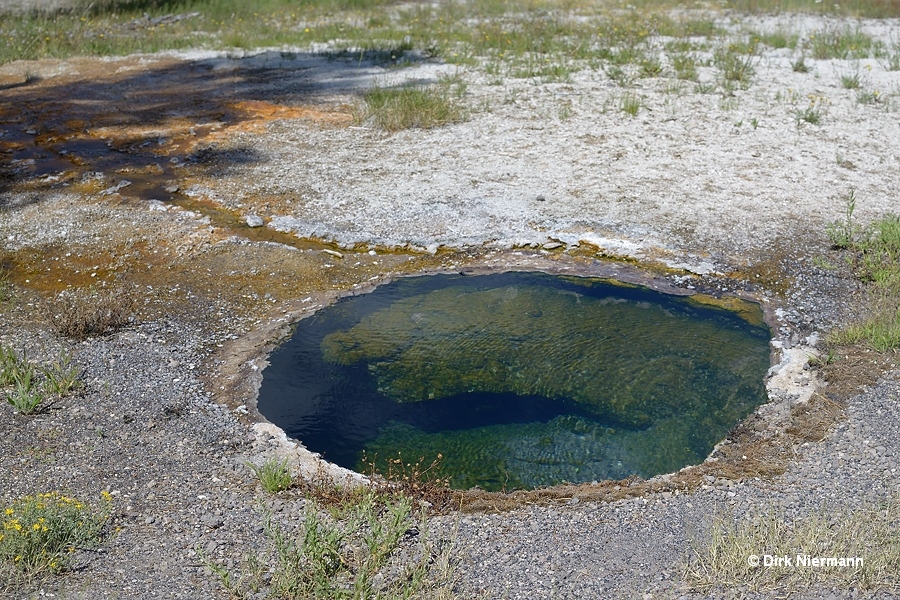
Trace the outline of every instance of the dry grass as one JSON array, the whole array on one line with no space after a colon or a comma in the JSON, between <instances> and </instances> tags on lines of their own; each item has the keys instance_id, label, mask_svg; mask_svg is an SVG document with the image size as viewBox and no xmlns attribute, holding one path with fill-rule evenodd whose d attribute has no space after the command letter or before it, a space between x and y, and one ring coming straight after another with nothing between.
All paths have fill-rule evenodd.
<instances>
[{"instance_id":1,"label":"dry grass","mask_svg":"<svg viewBox=\"0 0 900 600\"><path fill-rule=\"evenodd\" d=\"M900 580L895 576L900 570L900 497L850 511L840 510L824 510L797 517L772 513L763 514L738 524L730 517L717 517L713 523L709 538L695 543L693 553L684 567L685 580L696 590L704 592L726 588L792 594L821 583L831 588L867 590L900 590ZM855 561L852 566L800 566L806 557L862 558L862 565ZM791 563L781 566L765 565L766 557L787 557Z\"/></svg>"},{"instance_id":2,"label":"dry grass","mask_svg":"<svg viewBox=\"0 0 900 600\"><path fill-rule=\"evenodd\" d=\"M121 288L113 290L104 290L92 289L64 292L46 303L46 314L49 322L60 335L77 340L83 340L87 337L105 335L116 331L132 322L135 316L137 304L137 295L132 289Z\"/></svg>"}]
</instances>

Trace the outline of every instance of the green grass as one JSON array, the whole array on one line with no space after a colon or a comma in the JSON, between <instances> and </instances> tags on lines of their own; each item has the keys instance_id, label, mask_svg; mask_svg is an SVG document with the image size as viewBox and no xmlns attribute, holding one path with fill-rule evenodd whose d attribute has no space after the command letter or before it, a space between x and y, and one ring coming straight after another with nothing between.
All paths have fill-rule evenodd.
<instances>
[{"instance_id":1,"label":"green grass","mask_svg":"<svg viewBox=\"0 0 900 600\"><path fill-rule=\"evenodd\" d=\"M858 103L864 105L881 103L882 97L879 91L875 90L858 90L856 97Z\"/></svg>"},{"instance_id":2,"label":"green grass","mask_svg":"<svg viewBox=\"0 0 900 600\"><path fill-rule=\"evenodd\" d=\"M642 103L641 97L633 93L625 93L620 100L620 110L633 118L636 117L640 110Z\"/></svg>"},{"instance_id":3,"label":"green grass","mask_svg":"<svg viewBox=\"0 0 900 600\"><path fill-rule=\"evenodd\" d=\"M448 549L440 550L428 538L427 523L424 513L415 510L409 497L397 494L386 494L367 488L362 488L339 510L323 511L315 500L307 500L302 524L296 529L277 523L270 513L263 513L263 529L268 545L266 551L248 556L238 573L212 563L207 563L218 575L225 589L235 597L241 598L262 592L272 598L304 599L308 598L349 599L430 597L451 598L452 569ZM409 548L408 552L402 552L401 547Z\"/></svg>"},{"instance_id":4,"label":"green grass","mask_svg":"<svg viewBox=\"0 0 900 600\"><path fill-rule=\"evenodd\" d=\"M862 82L861 77L858 68L852 71L839 74L841 85L844 89L856 89L860 88Z\"/></svg>"},{"instance_id":5,"label":"green grass","mask_svg":"<svg viewBox=\"0 0 900 600\"><path fill-rule=\"evenodd\" d=\"M843 27L839 28L835 26L809 34L808 45L812 57L819 60L832 59L860 59L867 58L882 51L881 46L874 41L872 37L857 28Z\"/></svg>"},{"instance_id":6,"label":"green grass","mask_svg":"<svg viewBox=\"0 0 900 600\"><path fill-rule=\"evenodd\" d=\"M377 86L366 92L354 108L354 118L357 123L370 123L379 128L393 132L405 129L416 128L426 129L464 121L467 117L467 112L460 99L453 92L452 85L436 85L422 88L411 86L388 88Z\"/></svg>"},{"instance_id":7,"label":"green grass","mask_svg":"<svg viewBox=\"0 0 900 600\"><path fill-rule=\"evenodd\" d=\"M705 593L728 590L747 592L768 592L774 596L801 592L816 584L831 588L873 591L898 591L900 586L896 573L900 572L900 500L895 498L875 505L847 511L822 510L803 517L790 519L770 512L739 523L720 515L715 519L708 538L695 541L693 550L684 567L684 579L696 590ZM764 555L790 557L795 563L797 555L815 557L862 557L864 564L849 568L833 566L817 567L783 567L762 565ZM754 556L760 560L760 566L753 566Z\"/></svg>"},{"instance_id":8,"label":"green grass","mask_svg":"<svg viewBox=\"0 0 900 600\"><path fill-rule=\"evenodd\" d=\"M40 370L44 378L43 388L46 394L62 397L82 387L83 383L80 378L83 369L73 363L71 354L63 351L58 359L51 364L42 366Z\"/></svg>"},{"instance_id":9,"label":"green grass","mask_svg":"<svg viewBox=\"0 0 900 600\"><path fill-rule=\"evenodd\" d=\"M81 369L72 363L71 355L63 352L57 361L36 368L24 355L20 357L13 348L0 344L0 392L5 391L6 401L16 409L20 414L27 415L37 412L45 401L54 397L61 398L76 390L82 385L81 377Z\"/></svg>"},{"instance_id":10,"label":"green grass","mask_svg":"<svg viewBox=\"0 0 900 600\"><path fill-rule=\"evenodd\" d=\"M274 458L267 458L262 465L256 465L251 463L247 463L249 468L253 471L265 491L271 494L288 489L294 484L287 464L287 460L279 461Z\"/></svg>"},{"instance_id":11,"label":"green grass","mask_svg":"<svg viewBox=\"0 0 900 600\"><path fill-rule=\"evenodd\" d=\"M18 574L32 577L61 572L69 568L74 551L79 548L95 548L101 541L101 534L110 514L111 495L102 493L103 502L99 508L88 503L53 491L25 497L3 508L0 536L0 569L8 569Z\"/></svg>"},{"instance_id":12,"label":"green grass","mask_svg":"<svg viewBox=\"0 0 900 600\"><path fill-rule=\"evenodd\" d=\"M799 34L787 31L779 28L771 32L753 32L750 37L760 43L775 49L779 49L788 48L792 50L796 48L799 42Z\"/></svg>"},{"instance_id":13,"label":"green grass","mask_svg":"<svg viewBox=\"0 0 900 600\"><path fill-rule=\"evenodd\" d=\"M810 67L807 65L805 55L801 53L799 57L792 62L791 66L793 71L799 73L807 73L810 71Z\"/></svg>"},{"instance_id":14,"label":"green grass","mask_svg":"<svg viewBox=\"0 0 900 600\"><path fill-rule=\"evenodd\" d=\"M719 47L714 53L713 62L720 72L724 85L736 85L742 89L749 87L755 74L755 65L757 60L753 53L755 48L745 47L737 47L733 45Z\"/></svg>"},{"instance_id":15,"label":"green grass","mask_svg":"<svg viewBox=\"0 0 900 600\"><path fill-rule=\"evenodd\" d=\"M676 76L679 80L698 81L697 62L695 55L688 53L674 53L669 55L670 60Z\"/></svg>"},{"instance_id":16,"label":"green grass","mask_svg":"<svg viewBox=\"0 0 900 600\"><path fill-rule=\"evenodd\" d=\"M827 232L835 248L851 252L850 257L860 279L869 284L870 303L867 319L831 333L827 341L837 345L867 344L880 353L900 348L900 216L888 214L865 228L859 226L854 222L855 196L851 193L847 199L847 207L844 219L828 225Z\"/></svg>"},{"instance_id":17,"label":"green grass","mask_svg":"<svg viewBox=\"0 0 900 600\"><path fill-rule=\"evenodd\" d=\"M11 347L0 344L0 387L11 385L20 379L23 371L30 367L27 361L24 357L20 358L17 352Z\"/></svg>"}]
</instances>

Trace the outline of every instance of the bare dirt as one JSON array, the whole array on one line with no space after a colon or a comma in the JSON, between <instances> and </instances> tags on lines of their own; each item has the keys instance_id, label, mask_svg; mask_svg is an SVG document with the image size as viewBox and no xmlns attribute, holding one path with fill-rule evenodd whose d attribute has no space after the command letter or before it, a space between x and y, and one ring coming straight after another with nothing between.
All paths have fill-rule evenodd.
<instances>
[{"instance_id":1,"label":"bare dirt","mask_svg":"<svg viewBox=\"0 0 900 600\"><path fill-rule=\"evenodd\" d=\"M473 495L469 508L520 508L505 522L490 514L466 518L459 530L459 597L480 593L490 597L595 597L599 588L618 597L684 593L673 554L688 549L686 524L724 503L743 515L798 495L797 507L811 507L827 488L849 504L897 485L899 475L890 466L897 441L887 424L897 423L896 386L889 378L876 385L880 415L868 415L865 399L812 394L817 378L802 367L818 336L855 315L858 286L831 253L824 227L845 214L847 193L855 189L861 223L896 209L895 190L900 189L900 74L874 59L811 61L811 73L795 73L790 51L763 51L751 87L728 94L704 93L666 78L639 80L642 108L634 119L618 109L623 93L602 71L582 71L563 84L509 78L500 86L478 71L425 60L401 70L297 51L193 53L0 65L0 267L13 285L14 298L1 306L0 340L42 361L68 347L85 369L86 391L31 419L0 408L9 430L0 446L3 500L59 487L91 498L108 488L118 495L115 540L70 576L40 584L69 598L225 597L198 556L198 548L232 568L246 549L262 544L253 507L260 500L288 520L299 518L302 499L262 495L243 463L276 452L291 456L298 470L314 470L317 463L254 413L253 402L267 352L292 323L346 293L360 293L392 277L428 272L525 269L620 276L659 287L752 297L763 303L774 331L772 401L742 425L705 465L661 480L558 489L515 499ZM457 73L467 82L468 122L447 127L390 134L352 122L351 105L373 83L428 82ZM47 302L66 289L100 294L115 288L140 294L137 320L123 332L77 344L60 338L48 327ZM554 577L555 556L579 523L593 518L614 528L618 546L603 547L596 537L572 543L572 578ZM858 452L859 470L833 477L821 470L822 453L844 452L865 437L885 451ZM558 539L528 561L532 572L550 569L540 581L520 575L527 564L495 561L535 535ZM881 91L881 101L865 105L839 83L841 73L858 68L868 89ZM834 23L807 17L764 18L753 26L808 31ZM897 22L853 23L889 42ZM813 102L823 108L820 126L798 121L797 113ZM630 517L641 499L661 509L644 522ZM889 358L878 363L878 374L896 368ZM701 82L716 77L711 67L701 67ZM855 359L862 370L871 360L863 350ZM248 227L247 217L261 217L262 227ZM648 535L659 535L656 549L648 549Z\"/></svg>"}]
</instances>

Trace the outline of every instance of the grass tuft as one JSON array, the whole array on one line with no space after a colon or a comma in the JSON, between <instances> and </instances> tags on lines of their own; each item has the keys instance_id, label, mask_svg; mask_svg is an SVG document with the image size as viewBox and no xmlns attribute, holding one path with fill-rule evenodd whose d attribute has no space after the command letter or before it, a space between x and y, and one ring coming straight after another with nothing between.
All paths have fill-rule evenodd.
<instances>
[{"instance_id":1,"label":"grass tuft","mask_svg":"<svg viewBox=\"0 0 900 600\"><path fill-rule=\"evenodd\" d=\"M20 358L13 348L0 344L0 389L6 387L6 399L20 414L27 415L35 413L44 401L51 396L62 397L82 386L80 378L82 370L72 363L71 355L63 352L58 360L50 364L35 368L24 355ZM37 383L40 375L43 379L42 383Z\"/></svg>"},{"instance_id":2,"label":"grass tuft","mask_svg":"<svg viewBox=\"0 0 900 600\"><path fill-rule=\"evenodd\" d=\"M802 52L799 57L793 61L791 65L794 72L801 73L809 73L810 69L805 60L805 56Z\"/></svg>"},{"instance_id":3,"label":"grass tuft","mask_svg":"<svg viewBox=\"0 0 900 600\"><path fill-rule=\"evenodd\" d=\"M733 46L721 47L714 52L713 61L721 73L722 78L726 84L737 85L742 89L749 87L755 74L755 68L756 58L751 49L747 52L741 52L742 49Z\"/></svg>"},{"instance_id":4,"label":"grass tuft","mask_svg":"<svg viewBox=\"0 0 900 600\"><path fill-rule=\"evenodd\" d=\"M353 111L355 121L359 124L369 122L382 129L393 132L413 128L427 129L464 121L467 117L466 111L452 93L447 84L422 88L407 86L392 88L375 87L365 93L361 102L357 103Z\"/></svg>"},{"instance_id":5,"label":"grass tuft","mask_svg":"<svg viewBox=\"0 0 900 600\"><path fill-rule=\"evenodd\" d=\"M794 114L798 126L803 123L814 125L821 125L828 103L827 99L817 96L810 96L808 104L801 108L795 109Z\"/></svg>"},{"instance_id":6,"label":"grass tuft","mask_svg":"<svg viewBox=\"0 0 900 600\"><path fill-rule=\"evenodd\" d=\"M55 362L41 367L40 370L44 377L44 391L49 395L54 395L62 397L82 387L83 383L80 379L82 369L78 366L72 363L72 354L63 351Z\"/></svg>"},{"instance_id":7,"label":"grass tuft","mask_svg":"<svg viewBox=\"0 0 900 600\"><path fill-rule=\"evenodd\" d=\"M632 93L625 93L620 100L620 109L633 118L636 117L640 110L642 102L641 98L639 95Z\"/></svg>"},{"instance_id":8,"label":"grass tuft","mask_svg":"<svg viewBox=\"0 0 900 600\"><path fill-rule=\"evenodd\" d=\"M261 465L255 465L251 463L247 463L249 468L255 473L265 491L271 494L288 489L294 484L287 463L287 459L281 462L274 458L269 458Z\"/></svg>"}]
</instances>

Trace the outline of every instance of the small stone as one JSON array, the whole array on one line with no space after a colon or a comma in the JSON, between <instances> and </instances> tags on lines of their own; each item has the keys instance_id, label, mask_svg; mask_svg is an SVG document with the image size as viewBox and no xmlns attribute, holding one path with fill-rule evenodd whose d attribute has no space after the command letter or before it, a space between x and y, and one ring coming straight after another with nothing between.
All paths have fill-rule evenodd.
<instances>
[{"instance_id":1,"label":"small stone","mask_svg":"<svg viewBox=\"0 0 900 600\"><path fill-rule=\"evenodd\" d=\"M211 529L215 529L222 526L224 522L222 518L214 514L210 513L205 513L201 518L201 523Z\"/></svg>"},{"instance_id":2,"label":"small stone","mask_svg":"<svg viewBox=\"0 0 900 600\"><path fill-rule=\"evenodd\" d=\"M173 184L165 187L164 190L168 193L174 193L178 192L180 188L179 187L178 185Z\"/></svg>"},{"instance_id":3,"label":"small stone","mask_svg":"<svg viewBox=\"0 0 900 600\"><path fill-rule=\"evenodd\" d=\"M250 227L260 227L264 225L264 220L260 217L256 215L249 215L245 218L246 224Z\"/></svg>"},{"instance_id":4,"label":"small stone","mask_svg":"<svg viewBox=\"0 0 900 600\"><path fill-rule=\"evenodd\" d=\"M550 250L555 249L560 247L564 244L557 242L550 242L543 244L543 248L547 250Z\"/></svg>"},{"instance_id":5,"label":"small stone","mask_svg":"<svg viewBox=\"0 0 900 600\"><path fill-rule=\"evenodd\" d=\"M132 182L127 180L122 180L117 184L108 188L107 188L100 192L100 195L106 196L111 195L128 186L132 185Z\"/></svg>"},{"instance_id":6,"label":"small stone","mask_svg":"<svg viewBox=\"0 0 900 600\"><path fill-rule=\"evenodd\" d=\"M323 252L330 255L341 259L343 258L343 254L337 251L332 250L328 249L323 249Z\"/></svg>"},{"instance_id":7,"label":"small stone","mask_svg":"<svg viewBox=\"0 0 900 600\"><path fill-rule=\"evenodd\" d=\"M546 200L544 196L543 195L539 195L536 197L536 201L540 202L544 202Z\"/></svg>"}]
</instances>

